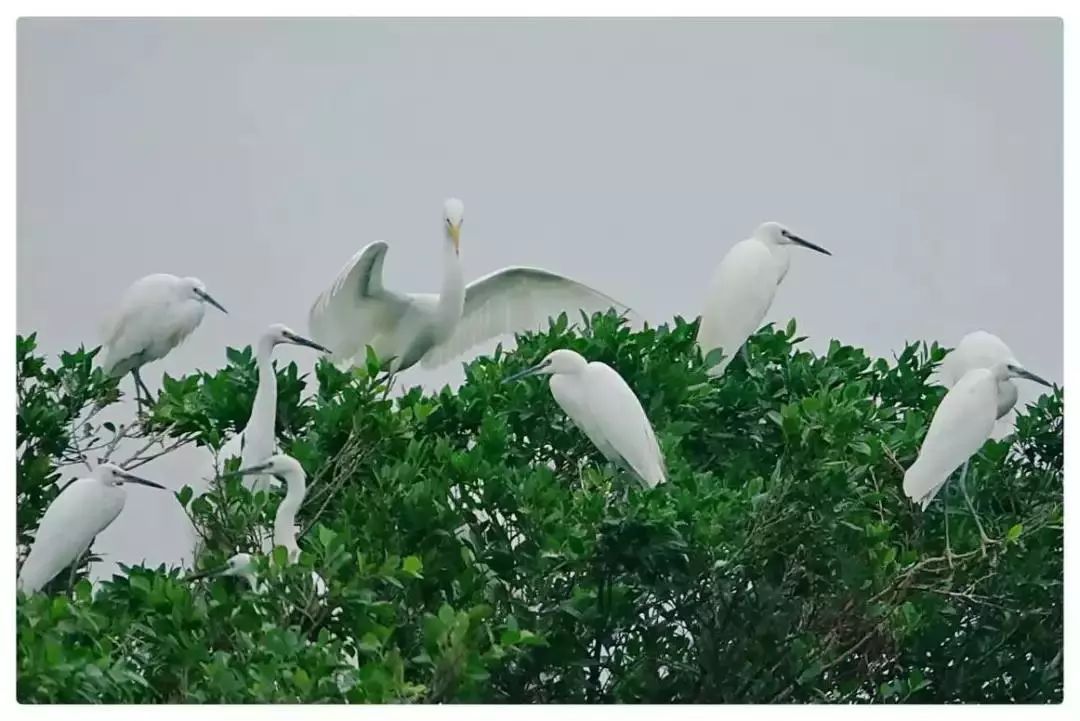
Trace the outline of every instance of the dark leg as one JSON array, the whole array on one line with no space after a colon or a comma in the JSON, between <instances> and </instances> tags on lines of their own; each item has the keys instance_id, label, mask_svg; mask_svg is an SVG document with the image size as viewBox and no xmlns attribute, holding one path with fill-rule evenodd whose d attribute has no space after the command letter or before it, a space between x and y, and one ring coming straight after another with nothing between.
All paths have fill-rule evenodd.
<instances>
[{"instance_id":1,"label":"dark leg","mask_svg":"<svg viewBox=\"0 0 1080 721\"><path fill-rule=\"evenodd\" d=\"M137 406L137 411L141 412L143 402L140 394L141 392L139 378L137 371L132 371L133 380L135 391L135 398Z\"/></svg>"},{"instance_id":2,"label":"dark leg","mask_svg":"<svg viewBox=\"0 0 1080 721\"><path fill-rule=\"evenodd\" d=\"M945 486L943 495L945 516L945 528L946 550L946 557L950 567L953 567L953 555L950 542L949 531L948 490L947 485Z\"/></svg>"},{"instance_id":3,"label":"dark leg","mask_svg":"<svg viewBox=\"0 0 1080 721\"><path fill-rule=\"evenodd\" d=\"M142 390L146 397L146 402L149 406L152 402L153 395L143 382L137 368L132 371L137 384Z\"/></svg>"},{"instance_id":4,"label":"dark leg","mask_svg":"<svg viewBox=\"0 0 1080 721\"><path fill-rule=\"evenodd\" d=\"M993 542L986 534L968 493L966 489L965 479L968 472L970 461L964 463L960 478L960 484L966 503L979 531L980 535L981 550L984 557L986 552L986 545Z\"/></svg>"}]
</instances>

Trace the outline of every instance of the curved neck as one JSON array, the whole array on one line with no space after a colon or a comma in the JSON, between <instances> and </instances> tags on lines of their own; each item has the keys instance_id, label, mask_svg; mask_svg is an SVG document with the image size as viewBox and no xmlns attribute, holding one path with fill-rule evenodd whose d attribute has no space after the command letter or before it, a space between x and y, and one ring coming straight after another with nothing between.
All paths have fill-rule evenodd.
<instances>
[{"instance_id":1,"label":"curved neck","mask_svg":"<svg viewBox=\"0 0 1080 721\"><path fill-rule=\"evenodd\" d=\"M258 385L247 427L250 428L256 425L269 425L268 433L273 437L276 418L277 380L272 360L273 348L273 342L265 338L260 340L256 352L256 358L259 378Z\"/></svg>"},{"instance_id":2,"label":"curved neck","mask_svg":"<svg viewBox=\"0 0 1080 721\"><path fill-rule=\"evenodd\" d=\"M778 276L778 282L783 279L789 269L790 261L790 251L788 247L776 243L761 241L770 252L775 262Z\"/></svg>"},{"instance_id":3,"label":"curved neck","mask_svg":"<svg viewBox=\"0 0 1080 721\"><path fill-rule=\"evenodd\" d=\"M279 505L275 517L273 534L274 546L283 546L288 550L290 561L295 561L299 551L296 536L295 519L306 494L306 483L303 475L291 475L286 479L287 487L287 492L285 497Z\"/></svg>"},{"instance_id":4,"label":"curved neck","mask_svg":"<svg viewBox=\"0 0 1080 721\"><path fill-rule=\"evenodd\" d=\"M444 243L444 276L438 306L438 314L439 328L447 330L447 335L452 332L462 316L464 305L465 289L460 258L452 243L448 241Z\"/></svg>"}]
</instances>

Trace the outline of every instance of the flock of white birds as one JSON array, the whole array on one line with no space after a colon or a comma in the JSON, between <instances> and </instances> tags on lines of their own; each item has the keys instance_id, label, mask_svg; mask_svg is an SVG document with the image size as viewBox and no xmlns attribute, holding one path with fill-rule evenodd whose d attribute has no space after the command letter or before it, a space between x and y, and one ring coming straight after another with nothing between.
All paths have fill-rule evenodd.
<instances>
[{"instance_id":1,"label":"flock of white birds","mask_svg":"<svg viewBox=\"0 0 1080 721\"><path fill-rule=\"evenodd\" d=\"M575 280L535 267L507 267L465 285L459 256L464 209L460 200L450 199L443 204L443 281L439 294L402 293L384 287L382 275L388 244L377 240L357 252L309 311L310 340L277 323L259 338L256 349L259 383L248 424L242 434L241 475L251 477L253 491L266 490L275 479L286 484L286 494L278 506L272 534L260 550L283 545L293 563L299 554L295 518L306 494L305 474L297 460L275 452L276 377L272 365L273 348L280 344L296 344L327 353L343 365L361 360L370 346L390 376L419 363L434 368L499 335L536 329L561 312L629 311L629 307ZM962 488L968 460L991 435L995 422L1017 402L1016 377L1051 385L1023 367L999 338L980 330L965 337L943 362L939 374L949 390L935 414L916 461L905 471L904 494L925 508L959 467ZM606 458L650 488L666 481L666 467L653 429L635 392L613 368L562 348L509 380L548 374L554 400ZM720 361L708 371L717 378L763 320L790 265L789 247L800 246L831 256L828 250L803 239L779 223L767 222L729 250L717 268L709 288L697 339L703 355L720 348ZM126 292L115 315L104 326L103 370L115 377L132 374L137 404L154 398L140 377L140 368L167 355L201 324L207 304L226 312L198 279L156 273L136 281ZM165 488L105 462L88 475L69 484L46 509L16 584L25 593L35 593L87 552L95 537L116 519L125 505L125 483ZM222 568L190 576L191 580L210 574L239 576L259 591L252 554L239 552ZM325 583L313 573L318 592L325 593ZM964 487L971 514L983 529Z\"/></svg>"}]
</instances>

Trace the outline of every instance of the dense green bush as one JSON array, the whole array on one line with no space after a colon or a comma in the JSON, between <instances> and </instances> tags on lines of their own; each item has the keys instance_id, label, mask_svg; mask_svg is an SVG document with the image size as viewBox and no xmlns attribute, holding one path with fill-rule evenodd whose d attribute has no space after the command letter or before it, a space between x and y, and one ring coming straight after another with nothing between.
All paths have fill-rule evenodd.
<instances>
[{"instance_id":1,"label":"dense green bush","mask_svg":"<svg viewBox=\"0 0 1080 721\"><path fill-rule=\"evenodd\" d=\"M291 365L279 372L278 433L282 448L302 462L309 475L300 563L288 567L281 552L258 560L272 592L260 596L232 577L188 583L181 570L133 568L92 590L81 567L57 580L51 594L18 601L18 695L21 701L200 702L828 702L1061 701L1063 392L1056 389L1020 414L1012 437L987 444L972 462L968 485L988 533L999 541L981 550L978 532L955 488L948 488L953 561L945 558L942 502L921 513L901 493L902 468L912 462L943 390L926 381L945 349L916 343L888 362L834 341L822 357L799 349L794 327L761 330L720 380L709 380L693 342L696 324L682 321L636 333L612 315L595 317L579 332L562 317L546 333L523 335L514 354L495 353L469 363L463 386L431 395L414 388L389 399L375 378L376 362L347 374L322 361L316 369L317 389ZM146 422L122 428L75 427L93 408L116 400L116 384L92 371L92 351L65 355L54 370L35 354L33 337L18 340L18 541L27 544L65 463L98 453L123 433L149 444L133 464L183 443L196 443L215 451L246 422L257 380L250 352L230 350L225 369L166 381ZM641 397L665 452L671 482L650 491L632 485L601 458L556 406L543 379L503 385L502 378L562 346L614 366ZM254 526L270 521L280 490L254 497L232 478L196 497L187 487L177 493L201 537L198 566L210 567L240 549L255 549ZM313 567L327 580L329 594L318 600L308 580Z\"/></svg>"}]
</instances>

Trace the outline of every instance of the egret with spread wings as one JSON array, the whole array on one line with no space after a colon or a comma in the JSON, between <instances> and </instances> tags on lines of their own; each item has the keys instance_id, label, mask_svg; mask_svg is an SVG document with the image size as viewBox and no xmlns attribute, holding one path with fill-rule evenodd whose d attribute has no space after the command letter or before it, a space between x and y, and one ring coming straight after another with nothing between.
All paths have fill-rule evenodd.
<instances>
[{"instance_id":1,"label":"egret with spread wings","mask_svg":"<svg viewBox=\"0 0 1080 721\"><path fill-rule=\"evenodd\" d=\"M310 335L319 343L333 349L337 361L350 361L362 356L369 345L390 373L395 373L420 363L432 369L499 335L533 329L563 311L603 312L611 308L629 309L608 296L572 279L541 269L517 266L502 268L465 286L459 252L463 209L461 200L449 199L444 202L443 284L439 295L396 292L383 287L383 266L388 246L383 240L371 243L353 257L330 288L315 301L309 316Z\"/></svg>"}]
</instances>

